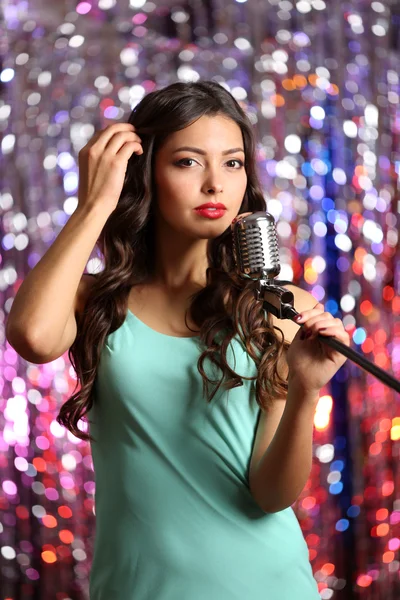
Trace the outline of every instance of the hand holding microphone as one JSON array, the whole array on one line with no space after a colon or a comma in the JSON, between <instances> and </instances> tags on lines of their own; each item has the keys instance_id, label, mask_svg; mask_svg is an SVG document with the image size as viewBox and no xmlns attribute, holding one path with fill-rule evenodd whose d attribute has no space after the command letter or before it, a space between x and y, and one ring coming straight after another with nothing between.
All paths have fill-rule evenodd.
<instances>
[{"instance_id":1,"label":"hand holding microphone","mask_svg":"<svg viewBox=\"0 0 400 600\"><path fill-rule=\"evenodd\" d=\"M289 376L295 380L297 385L303 392L312 394L317 393L327 384L347 360L342 353L321 342L321 335L328 335L342 342L346 347L350 346L350 336L346 331L341 320L333 317L331 313L325 311L322 303L317 303L313 308L303 311L300 322L297 316L292 319L302 326L291 342L287 355L287 362L289 369Z\"/></svg>"},{"instance_id":2,"label":"hand holding microphone","mask_svg":"<svg viewBox=\"0 0 400 600\"><path fill-rule=\"evenodd\" d=\"M302 315L295 313L291 319L302 326L293 339L289 348L286 359L289 369L289 375L296 383L297 388L310 395L317 393L325 386L344 363L346 359L341 353L319 343L318 336L319 332L336 337L348 346L351 341L340 319L335 319L332 314L325 312L322 304L318 303L311 309L303 311ZM249 227L246 231L248 243L244 244L245 236L236 234L236 241L233 245L237 265L238 263L238 253L243 258L242 277L245 270L247 275L251 265L257 265L257 270L267 267L266 261L261 256L261 249L268 251L263 253L269 257L268 273L276 274L280 272L279 257L275 229L271 227L271 221L269 220L261 237L258 241L257 231L250 234ZM243 213L236 218L231 226L234 233L234 223L253 213ZM273 314L279 316L282 310L272 310ZM258 221L260 228L265 221ZM278 295L278 302L285 293ZM249 263L246 268L246 255ZM292 297L292 293L286 290ZM260 239L265 241L260 243Z\"/></svg>"},{"instance_id":3,"label":"hand holding microphone","mask_svg":"<svg viewBox=\"0 0 400 600\"><path fill-rule=\"evenodd\" d=\"M326 384L344 363L343 356L347 357L396 391L400 392L400 382L365 358L350 347L350 339L340 319L336 319L329 313L324 312L322 305L317 304L313 309L304 312L305 321L297 321L299 314L293 306L294 297L292 293L283 287L275 284L273 280L280 272L279 251L274 217L266 212L260 211L253 213L243 213L237 216L231 224L233 252L238 275L243 278L252 279L255 283L255 297L262 302L265 309L281 319L290 319L302 326L294 338L289 349L287 358L290 371L296 371L296 381L299 377L310 380L310 369L312 369L314 390L322 382L319 388ZM301 339L303 328L312 334L308 340ZM321 353L319 341L333 349ZM307 346L298 346L303 341L308 341Z\"/></svg>"}]
</instances>

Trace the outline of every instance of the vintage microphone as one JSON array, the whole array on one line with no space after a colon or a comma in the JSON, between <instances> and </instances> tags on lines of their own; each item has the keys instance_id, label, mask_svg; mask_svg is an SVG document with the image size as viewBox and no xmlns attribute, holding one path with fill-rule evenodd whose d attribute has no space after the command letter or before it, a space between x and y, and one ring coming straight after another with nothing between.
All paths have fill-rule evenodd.
<instances>
[{"instance_id":1,"label":"vintage microphone","mask_svg":"<svg viewBox=\"0 0 400 600\"><path fill-rule=\"evenodd\" d=\"M255 280L255 294L257 299L263 302L264 308L279 319L293 319L298 313L293 305L294 299L293 293L274 283L274 279L280 272L279 252L275 222L273 216L267 212L260 211L244 217L235 222L232 229L233 252L238 276ZM369 361L365 357L332 336L324 336L317 334L318 339L333 348L376 377L395 391L400 392L400 381L384 371Z\"/></svg>"}]
</instances>

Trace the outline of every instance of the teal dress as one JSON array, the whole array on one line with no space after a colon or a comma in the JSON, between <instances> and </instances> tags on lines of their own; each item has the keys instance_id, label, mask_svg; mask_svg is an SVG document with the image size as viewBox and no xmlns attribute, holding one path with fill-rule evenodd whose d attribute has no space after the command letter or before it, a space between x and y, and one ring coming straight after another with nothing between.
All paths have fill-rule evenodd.
<instances>
[{"instance_id":1,"label":"teal dress","mask_svg":"<svg viewBox=\"0 0 400 600\"><path fill-rule=\"evenodd\" d=\"M260 409L255 400L254 382L243 380L243 386L227 391L220 390L209 405L203 396L202 379L197 369L197 361L201 351L198 337L182 338L156 332L128 311L124 324L105 339L94 387L94 404L89 414L91 435L96 439L91 444L96 484L95 501L96 523L94 553L90 577L90 600L294 600L320 600L309 560L308 549L292 507L269 515L259 508L249 491L248 472ZM238 374L255 375L256 367L236 337L231 344L228 360ZM218 376L220 372L208 362L207 373Z\"/></svg>"}]
</instances>

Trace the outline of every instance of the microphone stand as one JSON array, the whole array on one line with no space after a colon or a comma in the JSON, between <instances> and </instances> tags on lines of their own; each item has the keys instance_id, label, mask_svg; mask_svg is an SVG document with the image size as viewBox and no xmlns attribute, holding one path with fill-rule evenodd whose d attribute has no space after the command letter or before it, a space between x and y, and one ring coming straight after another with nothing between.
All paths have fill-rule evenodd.
<instances>
[{"instance_id":1,"label":"microphone stand","mask_svg":"<svg viewBox=\"0 0 400 600\"><path fill-rule=\"evenodd\" d=\"M255 290L257 299L263 302L263 306L276 317L280 319L288 319L293 320L295 316L299 314L293 306L294 298L293 293L281 286L270 283L270 280L261 279L256 281L257 285ZM350 348L332 336L325 336L318 334L316 338L344 355L362 368L372 374L389 387L400 393L400 381L395 378L378 367L354 350Z\"/></svg>"}]
</instances>

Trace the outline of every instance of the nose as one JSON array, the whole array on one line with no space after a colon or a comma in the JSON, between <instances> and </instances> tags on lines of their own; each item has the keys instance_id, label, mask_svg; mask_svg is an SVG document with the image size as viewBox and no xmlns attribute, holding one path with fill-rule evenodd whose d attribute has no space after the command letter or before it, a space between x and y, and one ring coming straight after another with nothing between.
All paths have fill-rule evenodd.
<instances>
[{"instance_id":1,"label":"nose","mask_svg":"<svg viewBox=\"0 0 400 600\"><path fill-rule=\"evenodd\" d=\"M222 182L217 180L216 176L212 177L209 177L205 182L203 187L205 192L209 194L221 193L223 191L223 187Z\"/></svg>"},{"instance_id":2,"label":"nose","mask_svg":"<svg viewBox=\"0 0 400 600\"><path fill-rule=\"evenodd\" d=\"M218 167L210 167L206 172L203 184L203 191L207 194L215 194L223 192L223 188L222 177L223 177Z\"/></svg>"},{"instance_id":3,"label":"nose","mask_svg":"<svg viewBox=\"0 0 400 600\"><path fill-rule=\"evenodd\" d=\"M219 193L223 191L222 185L220 184L215 184L211 186L207 186L207 192L208 194Z\"/></svg>"}]
</instances>

